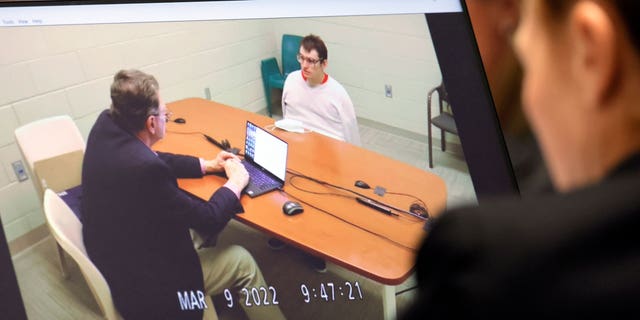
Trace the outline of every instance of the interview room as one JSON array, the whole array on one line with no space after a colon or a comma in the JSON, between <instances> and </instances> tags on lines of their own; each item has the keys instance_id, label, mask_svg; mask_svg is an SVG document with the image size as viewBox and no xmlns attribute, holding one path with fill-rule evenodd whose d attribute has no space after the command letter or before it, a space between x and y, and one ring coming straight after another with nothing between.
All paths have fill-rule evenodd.
<instances>
[{"instance_id":1,"label":"interview room","mask_svg":"<svg viewBox=\"0 0 640 320\"><path fill-rule=\"evenodd\" d=\"M207 148L205 155L215 154L221 150L201 136L201 129L217 141L227 140L230 146L243 150L245 121L236 119L224 125L235 127L242 135L216 130L215 120L209 128L202 128L203 116L181 111L182 106L196 100L208 114L219 105L259 116L263 124L282 119L282 86L269 84L270 72L283 73L284 60L297 62L299 38L312 34L320 36L328 50L325 72L343 86L353 103L361 145L340 147L369 152L352 162L366 162L369 156L392 161L436 177L445 186L437 203L425 205L435 214L445 208L475 202L475 194L457 135L432 123L440 115L453 116L443 97L446 93L424 15L306 18L88 25L6 28L0 30L0 39L5 45L0 60L0 158L0 210L24 302L30 319L69 318L98 319L102 312L74 260L67 256L66 276L62 275L56 242L50 234L43 209L43 190L50 186L34 174L31 162L24 157L14 131L30 123L57 116L69 116L84 144L97 118L111 103L109 91L115 73L122 69L137 69L156 77L161 95L173 117L167 123L166 137L205 141L198 148ZM326 258L327 271L321 274L306 264L307 256L316 252L285 243L284 249L274 251L267 244L274 235L251 222L232 220L219 237L218 243L235 243L243 246L253 255L268 282L276 288L283 314L296 318L383 318L391 296L394 311L399 313L413 298L415 280L410 274L390 286ZM312 286L328 282L358 284L365 296L352 301L338 299L330 304L304 303L312 297L301 289L301 284ZM359 193L394 193L395 168L386 165L381 171L387 179L368 180L366 176L348 178L348 184L341 181L341 186ZM220 295L213 300L219 315L231 319L244 316L239 309L230 307L228 298ZM271 124L269 132L293 139L318 134L307 130L301 133L283 132ZM307 181L300 184L310 192L327 191ZM293 51L282 48L291 38L298 41ZM212 114L223 121L229 114L224 108ZM355 180L364 180L371 189L354 187ZM309 150L315 159L328 155L321 150ZM250 199L243 199L243 205L256 211ZM51 168L54 173L66 172L74 168ZM295 152L296 143L290 143L290 154ZM77 180L81 171L78 167L75 176ZM314 212L310 207L302 215ZM373 209L369 215L381 215ZM409 191L409 197L420 198ZM200 127L188 127L198 122ZM296 189L288 184L284 189Z\"/></svg>"}]
</instances>

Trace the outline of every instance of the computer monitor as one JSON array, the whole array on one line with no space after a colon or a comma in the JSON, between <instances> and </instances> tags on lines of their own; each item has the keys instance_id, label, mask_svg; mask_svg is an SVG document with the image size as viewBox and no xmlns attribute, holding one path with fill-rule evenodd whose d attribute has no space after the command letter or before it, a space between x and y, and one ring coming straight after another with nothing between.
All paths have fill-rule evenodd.
<instances>
[{"instance_id":1,"label":"computer monitor","mask_svg":"<svg viewBox=\"0 0 640 320\"><path fill-rule=\"evenodd\" d=\"M368 138L363 147L445 177L449 175L471 181L460 192L451 184L448 206L481 200L486 196L518 192L464 2L455 0L411 1L376 0L303 2L283 0L256 1L201 1L177 3L162 1L19 1L0 3L0 36L4 50L0 57L0 117L6 120L0 132L0 154L6 171L0 177L0 207L4 229L9 245L27 241L44 223L41 206L30 181L20 181L13 175L11 163L21 160L13 135L13 129L38 119L61 114L71 115L86 138L98 114L109 105L109 85L119 69L136 68L154 75L159 81L164 99L169 102L189 97L198 97L266 115L269 102L277 115L279 101L267 101L260 68L260 61L274 56L282 66L281 47L283 34L306 35L317 34L328 44L330 64L327 71L343 85L353 101L360 126L386 138ZM446 88L460 138L446 136L450 152L440 152L433 170L427 165L427 92L443 83ZM20 296L7 249L3 240L1 275L3 308L14 308L2 313L18 320L30 302L32 293L24 288ZM315 301L316 310L288 307L284 313L292 318L319 316L337 318L357 318L362 308L368 309L367 301L337 308L329 302ZM309 279L287 279L298 286ZM440 113L434 103L432 113ZM17 269L18 276L27 269ZM373 311L380 308L371 302ZM391 135L397 140L384 140Z\"/></svg>"}]
</instances>

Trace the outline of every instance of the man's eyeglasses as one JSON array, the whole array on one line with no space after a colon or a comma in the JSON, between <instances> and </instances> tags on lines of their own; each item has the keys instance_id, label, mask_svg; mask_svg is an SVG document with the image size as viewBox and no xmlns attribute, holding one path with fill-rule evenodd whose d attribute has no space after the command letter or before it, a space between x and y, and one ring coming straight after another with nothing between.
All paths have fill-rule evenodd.
<instances>
[{"instance_id":1,"label":"man's eyeglasses","mask_svg":"<svg viewBox=\"0 0 640 320\"><path fill-rule=\"evenodd\" d=\"M301 64L303 64L303 62L306 62L307 64L315 66L316 65L320 62L324 60L325 59L314 59L307 57L304 56L298 53L296 57L297 57L297 61Z\"/></svg>"},{"instance_id":2,"label":"man's eyeglasses","mask_svg":"<svg viewBox=\"0 0 640 320\"><path fill-rule=\"evenodd\" d=\"M169 122L173 114L171 111L168 111L164 113L165 118L165 122ZM160 114L158 113L153 113L148 116L160 116Z\"/></svg>"}]
</instances>

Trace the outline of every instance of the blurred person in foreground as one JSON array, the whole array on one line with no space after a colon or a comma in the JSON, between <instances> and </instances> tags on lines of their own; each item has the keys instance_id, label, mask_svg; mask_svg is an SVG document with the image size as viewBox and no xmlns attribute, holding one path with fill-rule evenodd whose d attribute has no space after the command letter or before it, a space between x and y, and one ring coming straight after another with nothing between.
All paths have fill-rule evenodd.
<instances>
[{"instance_id":1,"label":"blurred person in foreground","mask_svg":"<svg viewBox=\"0 0 640 320\"><path fill-rule=\"evenodd\" d=\"M521 106L522 69L511 44L511 37L518 23L520 13L519 8L520 0L468 0L467 7L474 32L501 127L520 193L522 197L543 193L553 192L553 188L538 145L531 129L527 122Z\"/></svg>"},{"instance_id":2,"label":"blurred person in foreground","mask_svg":"<svg viewBox=\"0 0 640 320\"><path fill-rule=\"evenodd\" d=\"M524 111L540 144L554 187L559 193L519 199L497 199L473 208L462 208L447 212L434 222L416 259L420 296L406 318L466 318L507 317L515 319L530 318L563 318L567 319L637 317L640 312L640 236L637 231L640 226L640 75L640 2L629 0L522 0L519 26L514 35L514 45L524 71L522 100Z\"/></svg>"}]
</instances>

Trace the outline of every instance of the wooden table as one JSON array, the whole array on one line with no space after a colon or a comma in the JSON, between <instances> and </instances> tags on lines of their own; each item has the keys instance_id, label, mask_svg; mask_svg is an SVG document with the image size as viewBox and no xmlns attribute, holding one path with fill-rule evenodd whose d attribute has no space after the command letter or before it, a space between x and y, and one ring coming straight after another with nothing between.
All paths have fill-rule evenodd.
<instances>
[{"instance_id":1,"label":"wooden table","mask_svg":"<svg viewBox=\"0 0 640 320\"><path fill-rule=\"evenodd\" d=\"M241 202L245 209L245 213L237 215L236 219L290 244L385 285L397 285L406 280L412 271L417 250L426 233L423 229L424 221L403 213L399 217L389 216L360 204L351 196L321 195L304 192L291 185L292 174L288 171L284 191L332 214L328 214L305 204L304 213L293 216L283 215L282 206L288 196L276 191L254 198L243 196ZM350 189L407 211L414 198L386 193L383 197L373 194L373 189L365 190L354 187L354 182L360 178L372 186L382 186L389 192L410 194L424 201L431 213L438 213L444 209L446 202L446 186L441 178L428 172L365 149L312 132L300 134L274 129L272 133L289 143L289 150L287 168L324 181ZM207 134L217 140L228 139L232 146L244 149L245 124L248 120L264 128L274 123L274 119L200 98L191 98L174 102L167 105L174 118L181 117L186 119L186 124L167 123L167 136L154 146L156 150L197 156L209 159L214 157L220 150L205 140L201 133ZM201 179L179 179L180 187L197 196L206 199L227 180L217 175L209 175ZM298 187L317 192L350 194L299 178L294 178L293 183Z\"/></svg>"}]
</instances>

